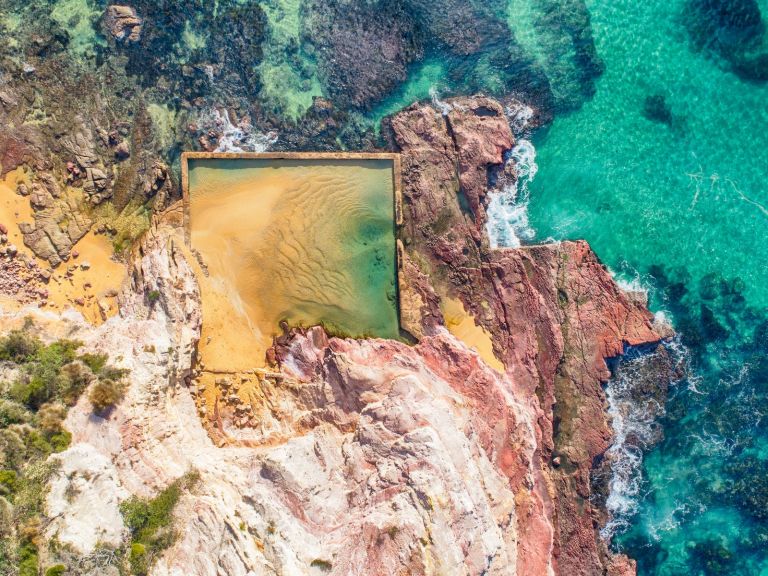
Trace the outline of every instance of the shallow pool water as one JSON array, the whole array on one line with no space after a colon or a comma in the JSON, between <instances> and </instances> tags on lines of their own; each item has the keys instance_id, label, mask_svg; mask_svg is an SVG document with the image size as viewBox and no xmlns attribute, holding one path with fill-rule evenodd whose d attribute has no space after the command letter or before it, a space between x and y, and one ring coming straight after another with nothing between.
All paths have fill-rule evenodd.
<instances>
[{"instance_id":1,"label":"shallow pool water","mask_svg":"<svg viewBox=\"0 0 768 576\"><path fill-rule=\"evenodd\" d=\"M189 159L189 216L191 247L198 251L207 272L202 282L204 341L211 337L205 360L209 367L215 359L231 368L233 356L245 365L263 362L263 354L284 321L293 326L324 325L330 332L353 337L369 336L397 338L399 334L396 294L396 258L394 228L394 177L392 160L325 160L225 159ZM236 323L242 330L231 329Z\"/></svg>"}]
</instances>

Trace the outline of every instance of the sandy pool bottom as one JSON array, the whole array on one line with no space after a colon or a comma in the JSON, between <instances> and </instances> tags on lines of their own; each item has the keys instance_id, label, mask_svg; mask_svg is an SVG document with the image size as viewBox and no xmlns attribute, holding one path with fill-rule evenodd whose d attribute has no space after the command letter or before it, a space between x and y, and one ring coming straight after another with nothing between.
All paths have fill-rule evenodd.
<instances>
[{"instance_id":1,"label":"sandy pool bottom","mask_svg":"<svg viewBox=\"0 0 768 576\"><path fill-rule=\"evenodd\" d=\"M329 332L352 337L399 338L399 323L397 310L393 164L391 160L328 160L216 159L188 159L189 227L191 247L199 255L203 324L199 353L207 373L234 373L265 366L265 353L281 330L281 322L291 326L324 325Z\"/></svg>"}]
</instances>

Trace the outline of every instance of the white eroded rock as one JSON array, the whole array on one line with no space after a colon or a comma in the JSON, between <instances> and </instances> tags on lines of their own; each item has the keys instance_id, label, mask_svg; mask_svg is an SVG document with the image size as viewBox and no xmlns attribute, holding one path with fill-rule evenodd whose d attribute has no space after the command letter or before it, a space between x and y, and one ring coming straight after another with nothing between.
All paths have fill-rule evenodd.
<instances>
[{"instance_id":1,"label":"white eroded rock","mask_svg":"<svg viewBox=\"0 0 768 576\"><path fill-rule=\"evenodd\" d=\"M78 443L69 449L52 457L61 464L50 482L50 488L46 502L46 512L51 520L46 529L46 538L57 538L60 543L69 545L81 554L90 554L99 542L118 547L126 533L119 507L120 502L130 495L122 486L115 467L110 459L88 443Z\"/></svg>"},{"instance_id":2,"label":"white eroded rock","mask_svg":"<svg viewBox=\"0 0 768 576\"><path fill-rule=\"evenodd\" d=\"M124 532L117 513L119 501L131 494L149 497L192 468L202 477L193 492L183 496L175 511L179 539L152 568L155 576L223 576L331 574L515 574L518 542L515 496L510 488L512 473L528 478L536 444L532 410L516 403L510 382L446 332L427 338L417 347L381 340L358 341L330 339L318 328L295 337L282 363L291 385L276 383L273 392L282 411L282 437L255 436L249 446L215 447L203 427L188 388L183 384L200 331L199 296L192 272L171 241L157 233L146 245L131 274L131 288L121 296L121 312L96 329L70 318L73 333L89 350L109 353L112 363L131 370L128 395L105 420L94 416L85 397L70 411L65 425L73 434L73 447L59 456L69 471L95 467L99 475L58 476L52 485L49 508L54 521L50 533L86 552L99 540L117 542ZM74 481L83 497L105 505L69 504L65 494ZM152 290L162 295L151 307L143 295ZM454 371L440 372L445 359Z\"/></svg>"}]
</instances>

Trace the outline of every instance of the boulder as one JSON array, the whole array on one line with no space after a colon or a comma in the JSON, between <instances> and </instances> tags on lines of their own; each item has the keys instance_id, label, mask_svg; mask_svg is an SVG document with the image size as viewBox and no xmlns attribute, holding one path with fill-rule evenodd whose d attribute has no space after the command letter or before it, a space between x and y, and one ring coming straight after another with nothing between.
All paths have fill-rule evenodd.
<instances>
[{"instance_id":1,"label":"boulder","mask_svg":"<svg viewBox=\"0 0 768 576\"><path fill-rule=\"evenodd\" d=\"M143 21L137 14L136 10L132 6L116 5L111 5L106 9L104 20L109 34L116 40L120 42L131 43L135 43L139 41L141 37L143 26Z\"/></svg>"}]
</instances>

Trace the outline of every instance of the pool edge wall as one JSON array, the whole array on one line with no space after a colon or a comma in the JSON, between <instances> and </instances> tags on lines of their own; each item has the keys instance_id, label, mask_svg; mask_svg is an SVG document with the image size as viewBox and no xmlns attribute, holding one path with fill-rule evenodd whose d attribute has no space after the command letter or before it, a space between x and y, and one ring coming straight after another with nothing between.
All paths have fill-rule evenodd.
<instances>
[{"instance_id":1,"label":"pool edge wall","mask_svg":"<svg viewBox=\"0 0 768 576\"><path fill-rule=\"evenodd\" d=\"M402 198L402 179L400 154L391 152L370 153L366 152L192 152L188 151L182 153L180 158L181 166L181 186L182 192L184 237L187 247L192 251L190 221L189 160L224 159L301 160L388 160L392 161L393 176L393 231L395 242L395 283L396 311L398 331L403 335L401 316L400 281L402 277L403 255L403 246L399 236L399 230L403 223Z\"/></svg>"}]
</instances>

